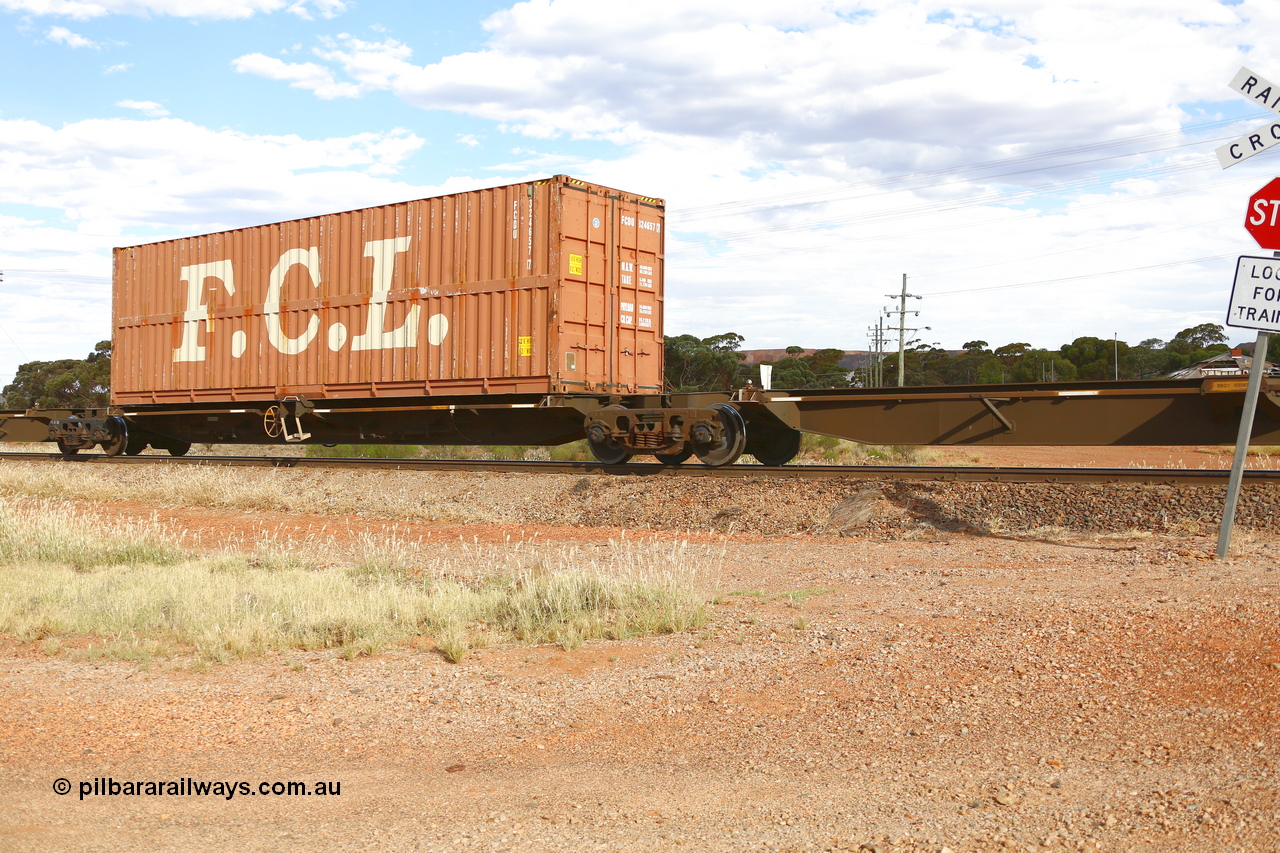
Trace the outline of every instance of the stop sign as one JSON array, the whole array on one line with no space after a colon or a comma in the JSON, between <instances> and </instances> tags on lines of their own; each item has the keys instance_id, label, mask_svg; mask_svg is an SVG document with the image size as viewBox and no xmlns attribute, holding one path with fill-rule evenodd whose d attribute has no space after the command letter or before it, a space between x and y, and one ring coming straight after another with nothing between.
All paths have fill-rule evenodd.
<instances>
[{"instance_id":1,"label":"stop sign","mask_svg":"<svg viewBox=\"0 0 1280 853\"><path fill-rule=\"evenodd\" d=\"M1263 249L1280 250L1280 178L1275 178L1250 198L1245 223L1245 227Z\"/></svg>"}]
</instances>

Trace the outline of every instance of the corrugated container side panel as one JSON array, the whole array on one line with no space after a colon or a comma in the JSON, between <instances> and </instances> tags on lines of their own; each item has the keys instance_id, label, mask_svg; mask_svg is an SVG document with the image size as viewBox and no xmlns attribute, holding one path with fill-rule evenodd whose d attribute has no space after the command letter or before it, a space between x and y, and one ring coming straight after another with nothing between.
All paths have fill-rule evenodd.
<instances>
[{"instance_id":1,"label":"corrugated container side panel","mask_svg":"<svg viewBox=\"0 0 1280 853\"><path fill-rule=\"evenodd\" d=\"M116 368L112 386L118 401L208 399L300 393L310 396L496 390L556 390L562 381L630 389L638 385L661 385L661 230L636 230L636 206L614 192L578 182L557 179L366 209L122 249L115 255ZM648 210L647 218L661 222L661 210ZM184 269L202 280L184 282Z\"/></svg>"},{"instance_id":2,"label":"corrugated container side panel","mask_svg":"<svg viewBox=\"0 0 1280 853\"><path fill-rule=\"evenodd\" d=\"M342 307L342 327L346 330L344 346L349 353L350 339L359 332L359 321L362 311L361 306L343 299L341 283L348 283L352 287L363 288L362 276L363 260L363 234L360 211L341 213L337 219L338 232L335 236L338 262L335 272L335 285L332 295L333 301ZM371 381L364 359L349 357L344 359L337 359L339 368L339 381L348 384L363 384Z\"/></svg>"},{"instance_id":3,"label":"corrugated container side panel","mask_svg":"<svg viewBox=\"0 0 1280 853\"><path fill-rule=\"evenodd\" d=\"M482 264L482 268L477 276L479 281L490 281L502 277L503 246L498 245L499 235L503 229L498 227L495 218L501 216L505 225L507 212L504 206L500 204L500 198L506 194L496 189L480 194L483 204L479 244L477 248Z\"/></svg>"},{"instance_id":4,"label":"corrugated container side panel","mask_svg":"<svg viewBox=\"0 0 1280 853\"><path fill-rule=\"evenodd\" d=\"M384 206L375 210L372 229L366 231L366 240L378 240L382 250L374 250L363 266L363 275L369 278L368 289L373 290L376 284L370 264L382 264L385 270L386 265L395 262L395 245L382 242L396 233L396 208ZM396 348L375 348L364 351L371 381L393 381L404 378L396 373ZM362 334L379 333L392 326L389 321L394 317L387 316L387 321L376 327L373 319L366 315L366 321L362 327Z\"/></svg>"}]
</instances>

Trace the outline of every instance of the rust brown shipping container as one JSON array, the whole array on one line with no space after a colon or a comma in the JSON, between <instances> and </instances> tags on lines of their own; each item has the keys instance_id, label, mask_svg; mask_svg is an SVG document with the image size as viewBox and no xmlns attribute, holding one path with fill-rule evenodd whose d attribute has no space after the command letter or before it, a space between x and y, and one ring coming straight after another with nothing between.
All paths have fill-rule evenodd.
<instances>
[{"instance_id":1,"label":"rust brown shipping container","mask_svg":"<svg viewBox=\"0 0 1280 853\"><path fill-rule=\"evenodd\" d=\"M112 402L120 404L262 400L296 395L317 398L518 393L655 393L662 388L664 203L559 175L549 179L117 249L114 254Z\"/></svg>"}]
</instances>

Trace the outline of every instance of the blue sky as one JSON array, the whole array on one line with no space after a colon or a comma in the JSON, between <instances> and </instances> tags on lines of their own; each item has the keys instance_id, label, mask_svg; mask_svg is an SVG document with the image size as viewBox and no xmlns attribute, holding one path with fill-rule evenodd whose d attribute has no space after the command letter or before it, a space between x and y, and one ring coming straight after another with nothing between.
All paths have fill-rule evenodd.
<instances>
[{"instance_id":1,"label":"blue sky","mask_svg":"<svg viewBox=\"0 0 1280 853\"><path fill-rule=\"evenodd\" d=\"M1235 255L1261 252L1241 227L1247 196L1280 171L1279 151L1222 171L1212 150L1270 115L1226 88L1241 65L1280 80L1280 51L1260 36L1280 31L1280 3L989 0L965 4L938 2L690 0L656 7L613 0L537 0L525 3L358 2L354 0L0 0L0 378L5 384L22 361L82 356L110 334L110 247L564 173L668 200L667 333L737 332L755 347L799 345L860 348L906 272L925 341L955 348L972 339L1056 347L1080 335L1118 336L1133 343L1224 317Z\"/></svg>"}]
</instances>

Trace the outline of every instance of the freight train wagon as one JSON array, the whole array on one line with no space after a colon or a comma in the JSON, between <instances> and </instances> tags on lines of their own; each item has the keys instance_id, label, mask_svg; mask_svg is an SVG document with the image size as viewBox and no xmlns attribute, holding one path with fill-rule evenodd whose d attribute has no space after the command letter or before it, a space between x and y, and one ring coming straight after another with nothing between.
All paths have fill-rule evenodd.
<instances>
[{"instance_id":1,"label":"freight train wagon","mask_svg":"<svg viewBox=\"0 0 1280 853\"><path fill-rule=\"evenodd\" d=\"M111 409L70 411L61 417L37 417L67 455L100 444L107 453L139 453L148 445L181 454L194 442L237 443L290 442L452 444L556 444L586 437L601 460L619 463L634 453L656 453L673 462L697 453L713 465L731 462L745 449L745 420L733 406L688 404L673 409L663 393L664 202L560 175L554 178L116 249L114 253Z\"/></svg>"},{"instance_id":2,"label":"freight train wagon","mask_svg":"<svg viewBox=\"0 0 1280 853\"><path fill-rule=\"evenodd\" d=\"M728 465L745 453L770 466L793 459L803 431L876 444L1143 445L1233 442L1245 386L1241 379L778 391L749 387L729 393L671 394L663 392L664 201L561 176L541 180L118 249L114 253L112 406L0 413L0 441L55 441L66 456L100 445L106 454L137 454L149 446L181 455L194 443L558 444L585 438L600 461L619 464L640 453L677 465L695 454L708 466ZM1266 381L1252 439L1256 443L1280 443L1280 389Z\"/></svg>"}]
</instances>

